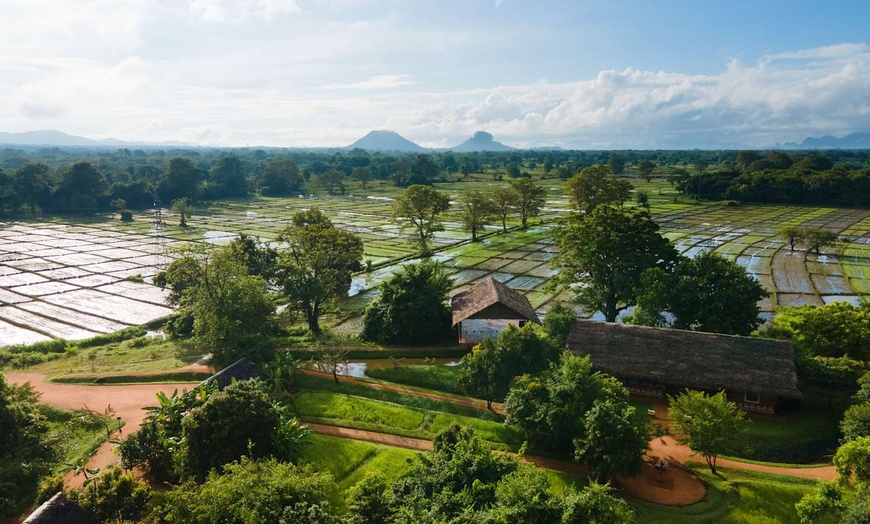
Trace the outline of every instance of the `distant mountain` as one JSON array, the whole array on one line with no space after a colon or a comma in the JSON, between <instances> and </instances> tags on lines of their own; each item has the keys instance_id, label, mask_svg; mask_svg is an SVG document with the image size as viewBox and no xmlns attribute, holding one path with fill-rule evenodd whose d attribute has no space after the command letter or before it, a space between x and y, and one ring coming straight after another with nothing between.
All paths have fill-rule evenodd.
<instances>
[{"instance_id":1,"label":"distant mountain","mask_svg":"<svg viewBox=\"0 0 870 524\"><path fill-rule=\"evenodd\" d=\"M180 142L156 143L127 141L111 138L96 140L74 135L70 135L56 130L39 130L17 133L0 132L0 145L33 146L87 147L102 147L106 148L142 146L177 147L197 147L193 144Z\"/></svg>"},{"instance_id":2,"label":"distant mountain","mask_svg":"<svg viewBox=\"0 0 870 524\"><path fill-rule=\"evenodd\" d=\"M370 132L346 148L353 149L357 148L369 151L421 153L428 150L415 143L406 139L397 133L392 131L380 130Z\"/></svg>"},{"instance_id":3,"label":"distant mountain","mask_svg":"<svg viewBox=\"0 0 870 524\"><path fill-rule=\"evenodd\" d=\"M71 135L55 130L40 130L18 133L14 133L0 132L0 144L9 145L42 145L65 146L98 146L102 144L98 141L83 137Z\"/></svg>"},{"instance_id":4,"label":"distant mountain","mask_svg":"<svg viewBox=\"0 0 870 524\"><path fill-rule=\"evenodd\" d=\"M870 133L864 132L855 132L839 138L830 135L826 135L821 137L807 137L799 144L791 142L782 145L781 147L785 149L870 149Z\"/></svg>"},{"instance_id":5,"label":"distant mountain","mask_svg":"<svg viewBox=\"0 0 870 524\"><path fill-rule=\"evenodd\" d=\"M511 151L515 149L494 140L492 134L482 131L478 131L470 138L458 146L449 149L449 151L458 152L493 151Z\"/></svg>"}]
</instances>

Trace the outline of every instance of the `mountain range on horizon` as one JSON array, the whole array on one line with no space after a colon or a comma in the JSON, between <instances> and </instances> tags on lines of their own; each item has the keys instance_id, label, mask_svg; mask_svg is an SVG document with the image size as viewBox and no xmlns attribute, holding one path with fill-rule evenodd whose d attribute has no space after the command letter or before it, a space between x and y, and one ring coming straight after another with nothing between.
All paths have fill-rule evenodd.
<instances>
[{"instance_id":1,"label":"mountain range on horizon","mask_svg":"<svg viewBox=\"0 0 870 524\"><path fill-rule=\"evenodd\" d=\"M349 150L357 148L370 151L406 153L469 152L489 151L498 152L513 151L519 149L504 144L495 140L492 134L480 130L459 145L448 148L427 148L407 139L395 131L383 130L373 130L346 147L287 147L287 149L312 150ZM180 142L154 142L128 141L112 138L97 140L53 130L38 130L18 133L0 132L0 146L91 147L182 147L187 148L208 147L192 143ZM838 149L870 149L870 132L854 132L841 137L826 135L819 137L807 137L800 143L788 142L761 149L811 150ZM556 151L564 149L557 146L528 148L537 151Z\"/></svg>"}]
</instances>

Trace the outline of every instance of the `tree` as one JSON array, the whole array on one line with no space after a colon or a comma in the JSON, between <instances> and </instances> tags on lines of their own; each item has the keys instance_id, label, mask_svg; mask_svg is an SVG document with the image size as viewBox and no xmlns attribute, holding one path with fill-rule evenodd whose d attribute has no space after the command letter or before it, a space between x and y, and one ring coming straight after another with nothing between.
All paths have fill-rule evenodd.
<instances>
[{"instance_id":1,"label":"tree","mask_svg":"<svg viewBox=\"0 0 870 524\"><path fill-rule=\"evenodd\" d=\"M601 481L614 474L627 477L635 475L640 472L643 461L643 455L648 448L649 432L648 424L639 419L637 412L631 404L621 399L596 400L585 417L585 431L583 436L575 440L575 459L588 465Z\"/></svg>"},{"instance_id":2,"label":"tree","mask_svg":"<svg viewBox=\"0 0 870 524\"><path fill-rule=\"evenodd\" d=\"M858 404L854 404L847 409L843 417L840 427L844 437L847 441L857 439L857 438L870 436L870 403L865 402Z\"/></svg>"},{"instance_id":3,"label":"tree","mask_svg":"<svg viewBox=\"0 0 870 524\"><path fill-rule=\"evenodd\" d=\"M317 207L294 214L291 223L279 236L279 240L287 245L279 254L277 273L277 281L294 309L303 312L311 332L320 336L319 319L324 310L340 297L346 296L350 286L353 272L359 270L363 254L362 241L351 233L338 229Z\"/></svg>"},{"instance_id":4,"label":"tree","mask_svg":"<svg viewBox=\"0 0 870 524\"><path fill-rule=\"evenodd\" d=\"M659 234L659 227L646 212L637 212L606 206L596 208L590 215L568 217L558 235L559 252L552 262L554 268L560 271L553 279L554 284L581 285L576 291L576 301L590 311L603 311L607 322L614 322L620 312L635 304L637 289L644 271L654 267L667 268L678 256L668 240Z\"/></svg>"},{"instance_id":5,"label":"tree","mask_svg":"<svg viewBox=\"0 0 870 524\"><path fill-rule=\"evenodd\" d=\"M190 482L178 486L167 493L161 516L163 521L172 524L247 524L251 523L298 524L340 524L328 501L334 482L330 475L318 472L308 467L300 467L273 459L254 459L243 456L238 462L224 465L222 472L212 471L201 485Z\"/></svg>"},{"instance_id":6,"label":"tree","mask_svg":"<svg viewBox=\"0 0 870 524\"><path fill-rule=\"evenodd\" d=\"M428 186L416 184L410 186L393 202L392 219L401 221L400 226L403 232L410 224L415 230L415 242L419 245L422 256L427 256L431 253L428 243L434 236L436 232L443 231L443 226L439 221L439 216L450 208L450 197Z\"/></svg>"},{"instance_id":7,"label":"tree","mask_svg":"<svg viewBox=\"0 0 870 524\"><path fill-rule=\"evenodd\" d=\"M415 345L437 343L451 334L451 314L446 302L453 283L446 273L442 264L435 262L425 261L420 263L410 264L401 269L379 286L380 294L366 309L362 335L364 339L382 344L398 345L403 344Z\"/></svg>"},{"instance_id":8,"label":"tree","mask_svg":"<svg viewBox=\"0 0 870 524\"><path fill-rule=\"evenodd\" d=\"M607 166L610 172L614 175L620 175L624 173L625 165L625 159L619 155L611 153L608 162Z\"/></svg>"},{"instance_id":9,"label":"tree","mask_svg":"<svg viewBox=\"0 0 870 524\"><path fill-rule=\"evenodd\" d=\"M802 234L802 240L807 246L809 250L817 255L821 254L821 250L830 247L832 248L837 246L839 242L839 237L835 232L819 228L805 228Z\"/></svg>"},{"instance_id":10,"label":"tree","mask_svg":"<svg viewBox=\"0 0 870 524\"><path fill-rule=\"evenodd\" d=\"M30 385L16 386L8 384L4 375L0 372L0 455L0 516L0 520L4 521L21 512L34 498L41 477L53 470L59 457L57 442L51 438L48 426L37 405L38 395Z\"/></svg>"},{"instance_id":11,"label":"tree","mask_svg":"<svg viewBox=\"0 0 870 524\"><path fill-rule=\"evenodd\" d=\"M637 164L637 169L640 175L645 178L647 182L651 182L652 174L657 166L654 162L645 159Z\"/></svg>"},{"instance_id":12,"label":"tree","mask_svg":"<svg viewBox=\"0 0 870 524\"><path fill-rule=\"evenodd\" d=\"M371 474L355 485L350 491L347 498L348 516L348 524L390 524L394 511L390 504L389 484L381 474Z\"/></svg>"},{"instance_id":13,"label":"tree","mask_svg":"<svg viewBox=\"0 0 870 524\"><path fill-rule=\"evenodd\" d=\"M794 226L789 226L779 229L778 232L779 236L785 240L789 245L792 252L796 245L802 242L804 233L802 228Z\"/></svg>"},{"instance_id":14,"label":"tree","mask_svg":"<svg viewBox=\"0 0 870 524\"><path fill-rule=\"evenodd\" d=\"M516 193L516 208L520 215L522 228L527 228L528 218L539 215L541 209L545 203L546 190L538 186L530 179L520 179L509 182L512 190Z\"/></svg>"},{"instance_id":15,"label":"tree","mask_svg":"<svg viewBox=\"0 0 870 524\"><path fill-rule=\"evenodd\" d=\"M638 204L645 209L648 210L650 209L649 196L647 192L643 191L639 191L636 196L636 200Z\"/></svg>"},{"instance_id":16,"label":"tree","mask_svg":"<svg viewBox=\"0 0 870 524\"><path fill-rule=\"evenodd\" d=\"M564 507L561 524L608 524L612 523L631 524L635 523L635 515L628 503L624 500L611 495L612 490L609 485L592 482L578 493L573 493L566 496L563 502Z\"/></svg>"},{"instance_id":17,"label":"tree","mask_svg":"<svg viewBox=\"0 0 870 524\"><path fill-rule=\"evenodd\" d=\"M410 168L410 177L408 181L410 185L429 185L433 183L439 170L429 155L419 154Z\"/></svg>"},{"instance_id":18,"label":"tree","mask_svg":"<svg viewBox=\"0 0 870 524\"><path fill-rule=\"evenodd\" d=\"M690 446L694 451L702 455L713 473L716 474L716 462L719 455L736 452L740 449L742 436L748 429L749 422L744 412L740 411L734 403L728 401L724 391L712 395L697 391L687 390L676 397L668 396L670 406L669 416L674 429L678 434L678 440L681 444Z\"/></svg>"},{"instance_id":19,"label":"tree","mask_svg":"<svg viewBox=\"0 0 870 524\"><path fill-rule=\"evenodd\" d=\"M221 197L238 197L245 196L248 192L248 184L245 172L245 166L241 159L235 156L229 156L220 159L212 168L210 172L210 177L211 181L216 187L215 193Z\"/></svg>"},{"instance_id":20,"label":"tree","mask_svg":"<svg viewBox=\"0 0 870 524\"><path fill-rule=\"evenodd\" d=\"M296 163L293 159L289 157L275 159L269 162L264 166L260 182L260 187L263 194L269 196L283 196L297 192L301 189L303 181Z\"/></svg>"},{"instance_id":21,"label":"tree","mask_svg":"<svg viewBox=\"0 0 870 524\"><path fill-rule=\"evenodd\" d=\"M864 302L857 307L845 302L837 301L823 306L806 306L780 308L772 322L772 332L780 338L788 338L793 340L798 350L811 356L822 357L848 357L861 361L870 361L870 304Z\"/></svg>"},{"instance_id":22,"label":"tree","mask_svg":"<svg viewBox=\"0 0 870 524\"><path fill-rule=\"evenodd\" d=\"M187 197L173 200L170 211L179 215L179 223L180 227L187 227L187 219L191 218L193 209Z\"/></svg>"},{"instance_id":23,"label":"tree","mask_svg":"<svg viewBox=\"0 0 870 524\"><path fill-rule=\"evenodd\" d=\"M151 491L148 486L140 482L130 473L124 473L120 468L110 467L99 474L99 481L87 484L82 491L74 490L70 491L70 499L95 516L100 522L131 521L137 521L145 515L151 498Z\"/></svg>"},{"instance_id":24,"label":"tree","mask_svg":"<svg viewBox=\"0 0 870 524\"><path fill-rule=\"evenodd\" d=\"M531 323L521 328L509 326L507 330L501 332L495 340L487 338L462 359L462 366L460 370L460 385L470 393L486 400L489 409L493 400L501 400L506 396L514 378L525 373L534 374L544 370L558 358L559 350L539 332L539 328Z\"/></svg>"},{"instance_id":25,"label":"tree","mask_svg":"<svg viewBox=\"0 0 870 524\"><path fill-rule=\"evenodd\" d=\"M372 170L368 167L355 167L352 173L352 177L357 180L360 181L362 189L366 189L366 185L368 181L372 179Z\"/></svg>"},{"instance_id":26,"label":"tree","mask_svg":"<svg viewBox=\"0 0 870 524\"><path fill-rule=\"evenodd\" d=\"M865 485L870 481L870 436L863 436L847 441L838 449L833 458L833 462L840 476L845 479L852 479L856 484Z\"/></svg>"},{"instance_id":27,"label":"tree","mask_svg":"<svg viewBox=\"0 0 870 524\"><path fill-rule=\"evenodd\" d=\"M642 274L637 299L637 308L632 316L632 323L725 334L748 335L762 323L758 301L770 295L742 266L710 251L705 251L693 258L679 257L671 273L658 267L649 269ZM671 318L666 320L664 313L668 313Z\"/></svg>"},{"instance_id":28,"label":"tree","mask_svg":"<svg viewBox=\"0 0 870 524\"><path fill-rule=\"evenodd\" d=\"M228 244L227 250L232 258L238 261L246 267L248 275L259 276L269 282L274 278L277 263L278 253L277 249L272 247L253 236L241 232L240 235Z\"/></svg>"},{"instance_id":29,"label":"tree","mask_svg":"<svg viewBox=\"0 0 870 524\"><path fill-rule=\"evenodd\" d=\"M620 206L629 199L633 187L628 181L609 176L607 167L599 164L585 168L579 173L566 182L566 191L573 207L588 214L597 207L603 205L615 205Z\"/></svg>"},{"instance_id":30,"label":"tree","mask_svg":"<svg viewBox=\"0 0 870 524\"><path fill-rule=\"evenodd\" d=\"M564 303L560 301L554 303L550 309L546 313L543 323L543 329L552 345L557 348L564 348L567 342L571 327L577 317L575 311Z\"/></svg>"},{"instance_id":31,"label":"tree","mask_svg":"<svg viewBox=\"0 0 870 524\"><path fill-rule=\"evenodd\" d=\"M210 471L237 460L244 455L253 458L267 457L279 455L277 443L277 432L280 422L280 415L276 407L266 394L258 389L257 380L233 383L220 392L211 395L204 404L191 410L182 422L183 447L180 462L186 477L203 480Z\"/></svg>"},{"instance_id":32,"label":"tree","mask_svg":"<svg viewBox=\"0 0 870 524\"><path fill-rule=\"evenodd\" d=\"M18 199L14 189L14 180L11 174L6 173L1 167L0 169L0 215L4 215L7 211L15 211L18 207Z\"/></svg>"},{"instance_id":33,"label":"tree","mask_svg":"<svg viewBox=\"0 0 870 524\"><path fill-rule=\"evenodd\" d=\"M460 196L459 202L460 208L460 214L465 231L470 232L472 236L472 242L478 242L478 233L484 230L486 225L489 224L495 210L490 200L487 195L480 191L469 191Z\"/></svg>"},{"instance_id":34,"label":"tree","mask_svg":"<svg viewBox=\"0 0 870 524\"><path fill-rule=\"evenodd\" d=\"M326 189L329 195L335 195L335 189L338 188L342 195L344 194L346 189L341 179L341 173L335 170L330 170L320 175L317 179L318 183L322 188Z\"/></svg>"},{"instance_id":35,"label":"tree","mask_svg":"<svg viewBox=\"0 0 870 524\"><path fill-rule=\"evenodd\" d=\"M35 163L31 162L26 164L15 172L14 176L13 187L17 197L27 204L30 212L35 213L38 207L48 201L50 193L48 178L49 167L43 163Z\"/></svg>"},{"instance_id":36,"label":"tree","mask_svg":"<svg viewBox=\"0 0 870 524\"><path fill-rule=\"evenodd\" d=\"M92 212L106 205L105 198L108 192L109 187L104 174L89 162L81 161L69 166L64 172L58 185L55 189L55 196L59 208L70 211Z\"/></svg>"},{"instance_id":37,"label":"tree","mask_svg":"<svg viewBox=\"0 0 870 524\"><path fill-rule=\"evenodd\" d=\"M487 196L493 207L494 214L500 219L504 233L507 231L506 224L507 217L512 215L519 205L517 192L511 187L497 187L490 191Z\"/></svg>"},{"instance_id":38,"label":"tree","mask_svg":"<svg viewBox=\"0 0 870 524\"><path fill-rule=\"evenodd\" d=\"M199 197L201 192L201 183L204 177L202 171L196 167L190 159L182 157L171 158L168 167L158 183L158 193L164 202L168 202L182 198L187 198L192 202L196 201Z\"/></svg>"}]
</instances>

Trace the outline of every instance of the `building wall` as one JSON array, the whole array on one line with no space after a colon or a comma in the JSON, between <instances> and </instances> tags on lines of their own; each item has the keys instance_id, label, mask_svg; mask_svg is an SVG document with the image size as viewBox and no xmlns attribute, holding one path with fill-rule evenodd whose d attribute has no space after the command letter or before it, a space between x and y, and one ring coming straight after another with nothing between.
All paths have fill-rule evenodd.
<instances>
[{"instance_id":1,"label":"building wall","mask_svg":"<svg viewBox=\"0 0 870 524\"><path fill-rule=\"evenodd\" d=\"M477 344L483 341L485 337L495 338L510 325L518 327L526 321L522 320L488 319L468 319L461 322L459 328L459 344Z\"/></svg>"}]
</instances>

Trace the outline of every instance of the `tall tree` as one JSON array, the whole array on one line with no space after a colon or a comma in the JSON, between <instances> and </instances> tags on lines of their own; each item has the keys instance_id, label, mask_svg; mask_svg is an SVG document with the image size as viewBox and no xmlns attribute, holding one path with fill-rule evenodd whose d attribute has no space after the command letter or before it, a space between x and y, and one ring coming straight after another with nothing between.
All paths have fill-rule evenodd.
<instances>
[{"instance_id":1,"label":"tall tree","mask_svg":"<svg viewBox=\"0 0 870 524\"><path fill-rule=\"evenodd\" d=\"M575 459L585 463L598 477L599 482L612 475L633 476L640 472L643 461L643 456L649 445L649 429L648 424L639 419L637 411L632 405L621 399L596 400L585 417L585 435L575 440Z\"/></svg>"},{"instance_id":2,"label":"tall tree","mask_svg":"<svg viewBox=\"0 0 870 524\"><path fill-rule=\"evenodd\" d=\"M92 212L107 204L107 195L109 187L104 174L90 162L80 161L69 166L64 172L58 185L55 189L55 197L60 208L66 210L73 211Z\"/></svg>"},{"instance_id":3,"label":"tall tree","mask_svg":"<svg viewBox=\"0 0 870 524\"><path fill-rule=\"evenodd\" d=\"M39 205L43 205L47 202L50 195L50 191L48 174L49 168L43 163L35 163L31 162L26 164L16 171L14 177L14 189L19 198L28 205L30 212L34 213Z\"/></svg>"},{"instance_id":4,"label":"tall tree","mask_svg":"<svg viewBox=\"0 0 870 524\"><path fill-rule=\"evenodd\" d=\"M158 193L164 202L169 202L181 198L187 198L191 201L197 201L201 193L201 183L204 177L202 171L194 165L190 159L182 157L175 157L170 160L166 171L161 178L158 185Z\"/></svg>"},{"instance_id":5,"label":"tall tree","mask_svg":"<svg viewBox=\"0 0 870 524\"><path fill-rule=\"evenodd\" d=\"M0 167L0 216L8 211L14 211L18 206L18 200L14 188L14 180L12 175L7 173Z\"/></svg>"},{"instance_id":6,"label":"tall tree","mask_svg":"<svg viewBox=\"0 0 870 524\"><path fill-rule=\"evenodd\" d=\"M478 242L478 233L484 230L492 218L495 211L493 204L486 194L480 191L469 191L462 194L459 199L460 213L465 231L470 232L472 236L472 242Z\"/></svg>"},{"instance_id":7,"label":"tall tree","mask_svg":"<svg viewBox=\"0 0 870 524\"><path fill-rule=\"evenodd\" d=\"M607 167L599 164L585 168L578 174L569 179L566 183L566 191L573 207L588 214L597 207L601 205L615 205L620 206L630 198L630 194L633 187L628 181L616 178L609 175Z\"/></svg>"},{"instance_id":8,"label":"tall tree","mask_svg":"<svg viewBox=\"0 0 870 524\"><path fill-rule=\"evenodd\" d=\"M310 330L317 336L321 333L319 319L325 308L329 307L338 298L346 295L350 287L353 272L359 270L363 254L362 241L353 234L335 227L326 215L316 208L294 214L291 223L278 238L288 246L279 253L277 280L294 309L304 313Z\"/></svg>"},{"instance_id":9,"label":"tall tree","mask_svg":"<svg viewBox=\"0 0 870 524\"><path fill-rule=\"evenodd\" d=\"M352 177L357 180L361 183L361 188L366 189L367 182L371 180L372 176L372 172L371 168L367 167L355 167L352 173Z\"/></svg>"},{"instance_id":10,"label":"tall tree","mask_svg":"<svg viewBox=\"0 0 870 524\"><path fill-rule=\"evenodd\" d=\"M538 216L545 202L546 190L538 186L530 179L519 179L510 181L511 188L516 194L516 207L521 219L522 228L526 228L529 217Z\"/></svg>"},{"instance_id":11,"label":"tall tree","mask_svg":"<svg viewBox=\"0 0 870 524\"><path fill-rule=\"evenodd\" d=\"M438 173L438 168L432 160L430 156L425 154L419 154L410 168L410 176L409 183L412 185L416 184L425 185L429 185L433 183Z\"/></svg>"},{"instance_id":12,"label":"tall tree","mask_svg":"<svg viewBox=\"0 0 870 524\"><path fill-rule=\"evenodd\" d=\"M285 157L273 160L269 162L264 166L260 181L260 187L263 194L269 196L282 196L297 192L301 189L303 181L296 163L291 157Z\"/></svg>"},{"instance_id":13,"label":"tall tree","mask_svg":"<svg viewBox=\"0 0 870 524\"><path fill-rule=\"evenodd\" d=\"M645 159L637 164L637 169L640 175L645 178L647 182L651 182L653 172L657 166L654 162Z\"/></svg>"},{"instance_id":14,"label":"tall tree","mask_svg":"<svg viewBox=\"0 0 870 524\"><path fill-rule=\"evenodd\" d=\"M668 267L678 256L668 240L659 234L659 227L646 212L638 212L607 206L595 208L592 214L568 217L558 234L559 253L552 261L553 267L561 271L553 280L554 284L582 284L576 291L576 301L588 310L603 312L608 322L614 322L620 312L634 305L637 297L637 289L644 271L654 267Z\"/></svg>"},{"instance_id":15,"label":"tall tree","mask_svg":"<svg viewBox=\"0 0 870 524\"><path fill-rule=\"evenodd\" d=\"M501 221L503 232L507 232L506 221L508 217L513 215L519 204L517 192L511 187L498 187L491 190L487 195L494 209L494 213Z\"/></svg>"},{"instance_id":16,"label":"tall tree","mask_svg":"<svg viewBox=\"0 0 870 524\"><path fill-rule=\"evenodd\" d=\"M645 325L662 326L725 334L748 335L762 324L758 302L770 294L742 266L710 251L706 251L693 258L679 257L671 273L660 268L649 269L642 274L637 299L637 308L632 316L634 323Z\"/></svg>"},{"instance_id":17,"label":"tall tree","mask_svg":"<svg viewBox=\"0 0 870 524\"><path fill-rule=\"evenodd\" d=\"M363 338L383 344L431 344L442 340L451 334L451 314L446 302L453 283L446 273L442 264L430 261L424 261L419 263L407 265L379 286L380 294L366 309L363 325Z\"/></svg>"},{"instance_id":18,"label":"tall tree","mask_svg":"<svg viewBox=\"0 0 870 524\"><path fill-rule=\"evenodd\" d=\"M393 203L392 216L394 220L400 220L400 226L403 231L410 225L415 229L415 241L418 245L422 255L427 256L431 253L429 246L429 242L436 232L443 231L443 225L439 222L440 215L450 208L450 200L449 196L440 192L429 186L416 184L408 187Z\"/></svg>"},{"instance_id":19,"label":"tall tree","mask_svg":"<svg viewBox=\"0 0 870 524\"><path fill-rule=\"evenodd\" d=\"M179 227L187 227L187 221L192 215L193 207L187 197L172 200L170 211L179 215Z\"/></svg>"},{"instance_id":20,"label":"tall tree","mask_svg":"<svg viewBox=\"0 0 870 524\"><path fill-rule=\"evenodd\" d=\"M224 197L238 197L245 196L248 192L248 185L245 166L241 159L235 156L229 156L221 159L213 166L210 172L210 182L217 188L213 191L219 196Z\"/></svg>"},{"instance_id":21,"label":"tall tree","mask_svg":"<svg viewBox=\"0 0 870 524\"><path fill-rule=\"evenodd\" d=\"M716 474L716 464L718 455L737 452L741 449L743 435L748 429L749 422L744 412L740 411L734 403L729 402L722 391L713 395L698 391L687 390L676 397L668 396L670 406L669 411L670 420L681 444L690 446L694 451L702 455L713 473Z\"/></svg>"}]
</instances>

